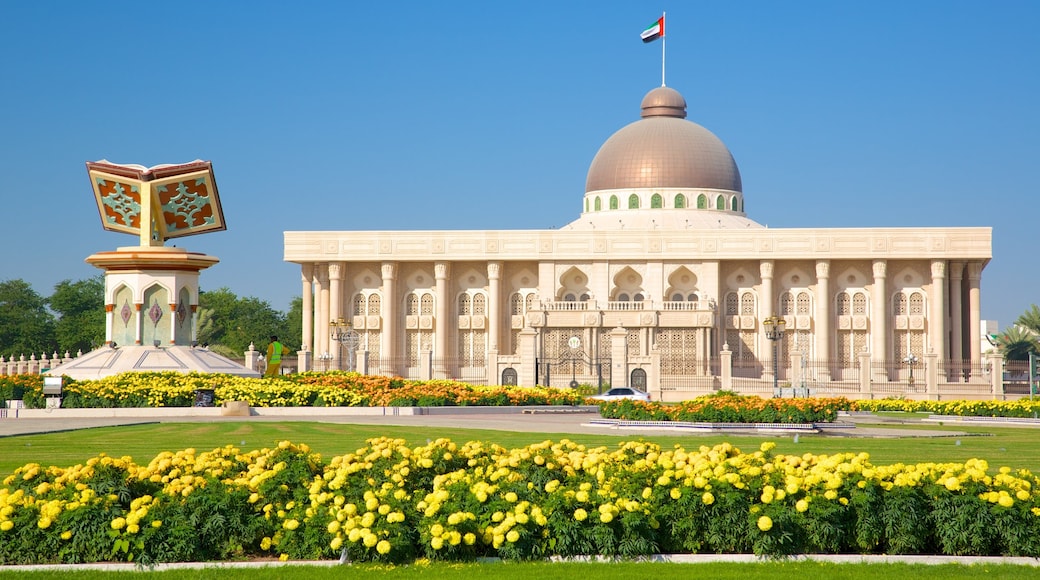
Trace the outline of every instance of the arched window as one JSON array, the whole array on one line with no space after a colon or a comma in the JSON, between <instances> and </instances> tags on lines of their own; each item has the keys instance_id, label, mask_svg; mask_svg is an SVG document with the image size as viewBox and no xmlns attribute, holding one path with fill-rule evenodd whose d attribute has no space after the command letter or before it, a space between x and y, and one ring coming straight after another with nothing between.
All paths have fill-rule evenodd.
<instances>
[{"instance_id":1,"label":"arched window","mask_svg":"<svg viewBox=\"0 0 1040 580\"><path fill-rule=\"evenodd\" d=\"M837 304L836 311L837 315L847 315L851 314L851 300L849 294L845 292L842 292L837 295L836 300Z\"/></svg>"},{"instance_id":2,"label":"arched window","mask_svg":"<svg viewBox=\"0 0 1040 580\"><path fill-rule=\"evenodd\" d=\"M473 314L480 316L486 314L486 297L482 294L477 294L473 296Z\"/></svg>"},{"instance_id":3,"label":"arched window","mask_svg":"<svg viewBox=\"0 0 1040 580\"><path fill-rule=\"evenodd\" d=\"M907 302L906 295L899 291L894 297L893 306L893 313L896 315L903 315L907 314Z\"/></svg>"},{"instance_id":4,"label":"arched window","mask_svg":"<svg viewBox=\"0 0 1040 580\"><path fill-rule=\"evenodd\" d=\"M746 292L741 295L741 315L755 315L755 306L754 295L750 292Z\"/></svg>"},{"instance_id":5,"label":"arched window","mask_svg":"<svg viewBox=\"0 0 1040 580\"><path fill-rule=\"evenodd\" d=\"M471 314L471 301L470 297L466 294L461 294L458 299L458 315L467 315Z\"/></svg>"},{"instance_id":6,"label":"arched window","mask_svg":"<svg viewBox=\"0 0 1040 580\"><path fill-rule=\"evenodd\" d=\"M780 315L790 315L794 314L793 310L794 306L794 296L789 292L784 292L780 298Z\"/></svg>"},{"instance_id":7,"label":"arched window","mask_svg":"<svg viewBox=\"0 0 1040 580\"><path fill-rule=\"evenodd\" d=\"M517 371L513 368L505 368L502 373L502 386L516 386L518 383L518 375Z\"/></svg>"},{"instance_id":8,"label":"arched window","mask_svg":"<svg viewBox=\"0 0 1040 580\"><path fill-rule=\"evenodd\" d=\"M852 302L853 314L858 315L866 315L866 296L861 292L857 292L853 297Z\"/></svg>"},{"instance_id":9,"label":"arched window","mask_svg":"<svg viewBox=\"0 0 1040 580\"><path fill-rule=\"evenodd\" d=\"M576 301L576 297L573 293L569 293L564 296L564 301L571 302L572 302Z\"/></svg>"},{"instance_id":10,"label":"arched window","mask_svg":"<svg viewBox=\"0 0 1040 580\"><path fill-rule=\"evenodd\" d=\"M628 209L638 209L640 206L639 197L635 194L631 194L628 199Z\"/></svg>"},{"instance_id":11,"label":"arched window","mask_svg":"<svg viewBox=\"0 0 1040 580\"><path fill-rule=\"evenodd\" d=\"M583 293L580 297L580 300L584 302L589 300L591 298L590 297L587 293Z\"/></svg>"},{"instance_id":12,"label":"arched window","mask_svg":"<svg viewBox=\"0 0 1040 580\"><path fill-rule=\"evenodd\" d=\"M611 195L610 199L609 200L609 209L612 210L617 210L618 208L618 199L616 195Z\"/></svg>"},{"instance_id":13,"label":"arched window","mask_svg":"<svg viewBox=\"0 0 1040 580\"><path fill-rule=\"evenodd\" d=\"M910 314L915 315L924 315L924 302L922 293L918 292L914 292L910 295L909 302L909 306Z\"/></svg>"},{"instance_id":14,"label":"arched window","mask_svg":"<svg viewBox=\"0 0 1040 580\"><path fill-rule=\"evenodd\" d=\"M601 211L601 198L597 197L596 197L594 201L594 210L597 211Z\"/></svg>"},{"instance_id":15,"label":"arched window","mask_svg":"<svg viewBox=\"0 0 1040 580\"><path fill-rule=\"evenodd\" d=\"M692 302L696 302L700 299L696 293L692 293L688 295L687 300L687 301Z\"/></svg>"},{"instance_id":16,"label":"arched window","mask_svg":"<svg viewBox=\"0 0 1040 580\"><path fill-rule=\"evenodd\" d=\"M627 293L620 293L617 297L617 301L621 302L625 302L629 301L629 297Z\"/></svg>"},{"instance_id":17,"label":"arched window","mask_svg":"<svg viewBox=\"0 0 1040 580\"><path fill-rule=\"evenodd\" d=\"M739 301L738 297L736 293L730 293L726 295L725 304L725 311L726 315L730 316L739 315Z\"/></svg>"},{"instance_id":18,"label":"arched window","mask_svg":"<svg viewBox=\"0 0 1040 580\"><path fill-rule=\"evenodd\" d=\"M798 294L797 299L797 314L802 315L810 315L810 297L809 293L803 291Z\"/></svg>"},{"instance_id":19,"label":"arched window","mask_svg":"<svg viewBox=\"0 0 1040 580\"><path fill-rule=\"evenodd\" d=\"M707 209L707 198L704 194L700 194L697 199L697 209Z\"/></svg>"},{"instance_id":20,"label":"arched window","mask_svg":"<svg viewBox=\"0 0 1040 580\"><path fill-rule=\"evenodd\" d=\"M368 313L371 315L376 315L380 314L381 308L381 299L380 295L376 294L370 294L368 300Z\"/></svg>"},{"instance_id":21,"label":"arched window","mask_svg":"<svg viewBox=\"0 0 1040 580\"><path fill-rule=\"evenodd\" d=\"M529 293L526 297L526 311L533 311L535 306L536 297L535 293Z\"/></svg>"},{"instance_id":22,"label":"arched window","mask_svg":"<svg viewBox=\"0 0 1040 580\"><path fill-rule=\"evenodd\" d=\"M686 197L682 194L676 194L674 201L674 208L681 209L686 207Z\"/></svg>"},{"instance_id":23,"label":"arched window","mask_svg":"<svg viewBox=\"0 0 1040 580\"><path fill-rule=\"evenodd\" d=\"M737 211L738 203L737 197L733 197L731 201L731 208L733 212Z\"/></svg>"},{"instance_id":24,"label":"arched window","mask_svg":"<svg viewBox=\"0 0 1040 580\"><path fill-rule=\"evenodd\" d=\"M432 294L423 294L421 301L421 314L426 315L433 315L433 298Z\"/></svg>"},{"instance_id":25,"label":"arched window","mask_svg":"<svg viewBox=\"0 0 1040 580\"><path fill-rule=\"evenodd\" d=\"M724 210L726 209L725 200L724 196L720 195L716 198L716 209L719 210Z\"/></svg>"},{"instance_id":26,"label":"arched window","mask_svg":"<svg viewBox=\"0 0 1040 580\"><path fill-rule=\"evenodd\" d=\"M676 293L672 295L671 300L671 301L675 302L679 302L683 301L683 295L680 293Z\"/></svg>"},{"instance_id":27,"label":"arched window","mask_svg":"<svg viewBox=\"0 0 1040 580\"><path fill-rule=\"evenodd\" d=\"M662 203L663 203L661 195L657 194L653 194L651 198L651 208L662 208Z\"/></svg>"},{"instance_id":28,"label":"arched window","mask_svg":"<svg viewBox=\"0 0 1040 580\"><path fill-rule=\"evenodd\" d=\"M353 315L361 315L365 314L365 299L362 294L358 294L354 296L353 303Z\"/></svg>"},{"instance_id":29,"label":"arched window","mask_svg":"<svg viewBox=\"0 0 1040 580\"><path fill-rule=\"evenodd\" d=\"M633 301L636 302L642 302L644 301L644 297L645 296L640 293L636 293L633 297Z\"/></svg>"},{"instance_id":30,"label":"arched window","mask_svg":"<svg viewBox=\"0 0 1040 580\"><path fill-rule=\"evenodd\" d=\"M409 294L407 301L406 311L407 315L419 315L419 301L418 297L414 294Z\"/></svg>"},{"instance_id":31,"label":"arched window","mask_svg":"<svg viewBox=\"0 0 1040 580\"><path fill-rule=\"evenodd\" d=\"M510 298L510 311L512 315L520 315L524 314L523 305L523 300L521 294L517 293L513 293Z\"/></svg>"}]
</instances>

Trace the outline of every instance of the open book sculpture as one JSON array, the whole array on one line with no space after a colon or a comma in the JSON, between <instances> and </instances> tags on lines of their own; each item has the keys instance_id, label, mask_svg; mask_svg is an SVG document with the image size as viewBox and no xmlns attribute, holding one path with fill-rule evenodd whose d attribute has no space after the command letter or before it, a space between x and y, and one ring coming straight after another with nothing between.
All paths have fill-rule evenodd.
<instances>
[{"instance_id":1,"label":"open book sculpture","mask_svg":"<svg viewBox=\"0 0 1040 580\"><path fill-rule=\"evenodd\" d=\"M119 232L140 235L140 246L160 246L168 239L226 229L211 162L198 160L182 164L147 167L134 164L116 164L103 160L86 163L104 229Z\"/></svg>"}]
</instances>

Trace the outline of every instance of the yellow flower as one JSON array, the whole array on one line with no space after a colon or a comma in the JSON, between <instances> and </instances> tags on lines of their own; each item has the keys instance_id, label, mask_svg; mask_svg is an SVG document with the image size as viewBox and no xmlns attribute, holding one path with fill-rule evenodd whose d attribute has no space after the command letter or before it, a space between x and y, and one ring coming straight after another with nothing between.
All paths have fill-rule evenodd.
<instances>
[{"instance_id":1,"label":"yellow flower","mask_svg":"<svg viewBox=\"0 0 1040 580\"><path fill-rule=\"evenodd\" d=\"M341 548L343 540L343 538L337 535L330 543L330 548L333 550L337 550Z\"/></svg>"},{"instance_id":2,"label":"yellow flower","mask_svg":"<svg viewBox=\"0 0 1040 580\"><path fill-rule=\"evenodd\" d=\"M804 499L799 499L796 503L795 507L798 512L804 512L808 510L809 505L808 501Z\"/></svg>"},{"instance_id":3,"label":"yellow flower","mask_svg":"<svg viewBox=\"0 0 1040 580\"><path fill-rule=\"evenodd\" d=\"M444 543L443 538L439 537L433 537L430 543L431 547L435 550L439 550L443 547Z\"/></svg>"},{"instance_id":4,"label":"yellow flower","mask_svg":"<svg viewBox=\"0 0 1040 580\"><path fill-rule=\"evenodd\" d=\"M391 545L389 541L385 540L381 540L376 544L376 549L379 554L385 554L389 553L391 549Z\"/></svg>"},{"instance_id":5,"label":"yellow flower","mask_svg":"<svg viewBox=\"0 0 1040 580\"><path fill-rule=\"evenodd\" d=\"M60 538L63 540L67 540L71 539L72 535L72 531L68 530L61 533Z\"/></svg>"},{"instance_id":6,"label":"yellow flower","mask_svg":"<svg viewBox=\"0 0 1040 580\"><path fill-rule=\"evenodd\" d=\"M574 513L574 518L578 521L582 521L586 520L588 514L587 514L586 510L582 509L583 508L578 508Z\"/></svg>"},{"instance_id":7,"label":"yellow flower","mask_svg":"<svg viewBox=\"0 0 1040 580\"><path fill-rule=\"evenodd\" d=\"M676 500L681 498L682 494L681 490L676 487L671 489L669 493L671 498Z\"/></svg>"},{"instance_id":8,"label":"yellow flower","mask_svg":"<svg viewBox=\"0 0 1040 580\"><path fill-rule=\"evenodd\" d=\"M714 495L710 492L705 492L702 496L702 502L706 505L710 505L714 503L715 499Z\"/></svg>"},{"instance_id":9,"label":"yellow flower","mask_svg":"<svg viewBox=\"0 0 1040 580\"><path fill-rule=\"evenodd\" d=\"M160 528L162 525L162 521L160 520L153 520L151 524L152 528Z\"/></svg>"},{"instance_id":10,"label":"yellow flower","mask_svg":"<svg viewBox=\"0 0 1040 580\"><path fill-rule=\"evenodd\" d=\"M286 520L283 524L283 527L288 530L294 530L298 528L299 522L295 519Z\"/></svg>"},{"instance_id":11,"label":"yellow flower","mask_svg":"<svg viewBox=\"0 0 1040 580\"><path fill-rule=\"evenodd\" d=\"M610 523L613 519L613 513L609 511L601 512L600 517L601 522L606 523Z\"/></svg>"},{"instance_id":12,"label":"yellow flower","mask_svg":"<svg viewBox=\"0 0 1040 580\"><path fill-rule=\"evenodd\" d=\"M764 515L758 518L757 523L758 528L762 531L769 531L773 526L773 522L769 516L764 516Z\"/></svg>"},{"instance_id":13,"label":"yellow flower","mask_svg":"<svg viewBox=\"0 0 1040 580\"><path fill-rule=\"evenodd\" d=\"M37 524L40 529L45 529L49 528L52 522L51 518L47 517L43 517L39 519Z\"/></svg>"},{"instance_id":14,"label":"yellow flower","mask_svg":"<svg viewBox=\"0 0 1040 580\"><path fill-rule=\"evenodd\" d=\"M471 531L463 536L463 542L467 545L473 545L476 540L476 536Z\"/></svg>"},{"instance_id":15,"label":"yellow flower","mask_svg":"<svg viewBox=\"0 0 1040 580\"><path fill-rule=\"evenodd\" d=\"M511 543L515 543L520 538L519 533L515 530L510 530L506 535L506 540Z\"/></svg>"},{"instance_id":16,"label":"yellow flower","mask_svg":"<svg viewBox=\"0 0 1040 580\"><path fill-rule=\"evenodd\" d=\"M122 517L118 517L112 521L110 525L112 529L118 530L124 528L126 524L126 520Z\"/></svg>"},{"instance_id":17,"label":"yellow flower","mask_svg":"<svg viewBox=\"0 0 1040 580\"><path fill-rule=\"evenodd\" d=\"M8 531L12 529L14 525L13 521L9 520L6 520L1 523L0 524L0 531Z\"/></svg>"}]
</instances>

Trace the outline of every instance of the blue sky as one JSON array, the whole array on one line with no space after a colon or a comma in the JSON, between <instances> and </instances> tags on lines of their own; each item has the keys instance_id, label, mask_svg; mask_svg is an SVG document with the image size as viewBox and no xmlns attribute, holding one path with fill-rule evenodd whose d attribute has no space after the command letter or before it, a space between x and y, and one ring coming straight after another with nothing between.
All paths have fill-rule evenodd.
<instances>
[{"instance_id":1,"label":"blue sky","mask_svg":"<svg viewBox=\"0 0 1040 580\"><path fill-rule=\"evenodd\" d=\"M704 2L200 2L8 2L0 23L0 167L7 218L0 232L5 255L0 280L24 279L46 297L62 279L82 280L99 272L82 261L91 253L137 244L135 237L102 231L83 162L101 159L147 165L202 159L213 161L229 230L175 241L179 246L219 256L221 263L202 274L203 290L226 286L239 295L259 297L283 312L300 292L299 268L282 261L283 230L536 229L562 226L579 216L588 166L600 145L615 131L638 118L640 99L661 82L661 43L641 44L639 32L667 10L667 84L685 95L689 116L725 141L741 169L748 217L771 227L991 226L994 257L983 273L983 317L1007 325L1039 298L1040 262L1036 257L1040 155L1040 51L1037 45L1040 1Z\"/></svg>"}]
</instances>

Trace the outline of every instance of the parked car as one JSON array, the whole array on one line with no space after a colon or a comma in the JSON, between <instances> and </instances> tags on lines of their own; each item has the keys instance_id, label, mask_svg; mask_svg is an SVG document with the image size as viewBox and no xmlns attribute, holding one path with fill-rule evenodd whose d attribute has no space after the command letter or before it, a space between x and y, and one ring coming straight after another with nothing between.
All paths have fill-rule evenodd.
<instances>
[{"instance_id":1,"label":"parked car","mask_svg":"<svg viewBox=\"0 0 1040 580\"><path fill-rule=\"evenodd\" d=\"M650 400L649 394L640 390L629 387L615 387L602 394L589 397L589 399L600 401L606 401L624 399L647 401Z\"/></svg>"}]
</instances>

